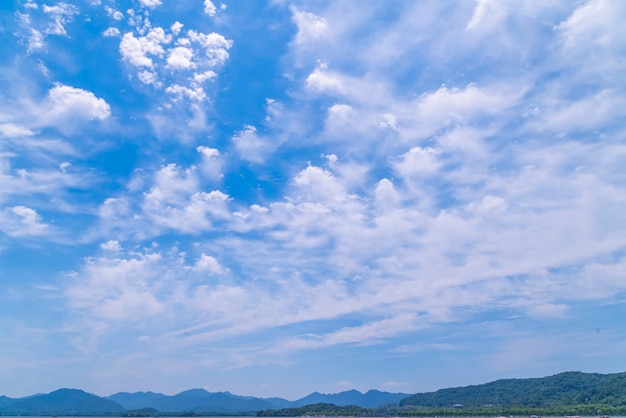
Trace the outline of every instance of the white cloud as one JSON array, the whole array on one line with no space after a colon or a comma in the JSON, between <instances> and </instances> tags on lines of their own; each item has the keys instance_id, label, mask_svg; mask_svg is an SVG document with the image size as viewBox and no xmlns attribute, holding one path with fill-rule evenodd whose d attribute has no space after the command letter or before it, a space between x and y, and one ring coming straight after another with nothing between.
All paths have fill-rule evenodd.
<instances>
[{"instance_id":1,"label":"white cloud","mask_svg":"<svg viewBox=\"0 0 626 418\"><path fill-rule=\"evenodd\" d=\"M321 39L327 36L329 32L329 26L327 21L322 17L315 15L314 13L302 11L294 6L291 8L292 14L292 18L298 28L298 32L295 38L295 42L298 44L302 44L311 41Z\"/></svg>"},{"instance_id":2,"label":"white cloud","mask_svg":"<svg viewBox=\"0 0 626 418\"><path fill-rule=\"evenodd\" d=\"M209 70L202 73L194 73L194 74L193 78L195 82L200 83L213 79L217 77L217 73L211 70Z\"/></svg>"},{"instance_id":3,"label":"white cloud","mask_svg":"<svg viewBox=\"0 0 626 418\"><path fill-rule=\"evenodd\" d=\"M584 50L596 47L608 48L624 44L624 40L623 36L626 32L621 23L621 19L626 12L624 5L619 2L614 2L607 0L591 0L584 3L574 11L568 19L557 26L556 29L560 30L565 38L565 46L569 48L580 48Z\"/></svg>"},{"instance_id":4,"label":"white cloud","mask_svg":"<svg viewBox=\"0 0 626 418\"><path fill-rule=\"evenodd\" d=\"M167 35L162 28L158 27L150 30L147 35L136 38L133 33L125 33L120 44L120 51L124 60L126 60L136 67L144 67L153 68L154 65L152 60L148 55L160 57L164 55L165 51L162 45L167 44L171 42L171 35Z\"/></svg>"},{"instance_id":5,"label":"white cloud","mask_svg":"<svg viewBox=\"0 0 626 418\"><path fill-rule=\"evenodd\" d=\"M14 237L37 236L41 236L50 233L50 227L42 222L42 218L34 209L24 206L13 206L15 207L6 208L0 215L0 229L8 235Z\"/></svg>"},{"instance_id":6,"label":"white cloud","mask_svg":"<svg viewBox=\"0 0 626 418\"><path fill-rule=\"evenodd\" d=\"M209 15L212 16L214 16L215 15L217 10L215 5L213 4L211 0L205 0L204 3L204 12Z\"/></svg>"},{"instance_id":7,"label":"white cloud","mask_svg":"<svg viewBox=\"0 0 626 418\"><path fill-rule=\"evenodd\" d=\"M105 10L106 10L108 16L112 17L114 20L118 21L122 20L124 16L123 13L117 10L116 10L109 6L105 6Z\"/></svg>"},{"instance_id":8,"label":"white cloud","mask_svg":"<svg viewBox=\"0 0 626 418\"><path fill-rule=\"evenodd\" d=\"M583 131L587 130L600 129L608 124L617 118L626 116L626 100L623 96L612 89L608 89L599 92L589 97L584 97L576 101L566 100L557 101L547 104L546 108L538 109L535 115L536 121L531 122L531 126L538 130L547 129L559 132Z\"/></svg>"},{"instance_id":9,"label":"white cloud","mask_svg":"<svg viewBox=\"0 0 626 418\"><path fill-rule=\"evenodd\" d=\"M484 0L476 0L476 5L471 19L468 23L466 29L469 30L481 25L486 25L490 26L495 24L505 16L507 12L507 7L506 2L502 1Z\"/></svg>"},{"instance_id":10,"label":"white cloud","mask_svg":"<svg viewBox=\"0 0 626 418\"><path fill-rule=\"evenodd\" d=\"M152 85L158 88L162 87L162 82L160 81L156 72L147 70L143 70L139 72L138 72L137 76L138 78L143 84Z\"/></svg>"},{"instance_id":11,"label":"white cloud","mask_svg":"<svg viewBox=\"0 0 626 418\"><path fill-rule=\"evenodd\" d=\"M49 6L45 4L42 7L42 11L46 14L50 15L52 22L50 22L45 31L46 34L63 35L68 35L64 26L65 25L73 20L73 16L79 13L79 11L77 7L73 5L62 2L60 2L53 6Z\"/></svg>"},{"instance_id":12,"label":"white cloud","mask_svg":"<svg viewBox=\"0 0 626 418\"><path fill-rule=\"evenodd\" d=\"M60 164L59 165L60 170L64 172L70 167L71 167L71 163L66 161L65 161Z\"/></svg>"},{"instance_id":13,"label":"white cloud","mask_svg":"<svg viewBox=\"0 0 626 418\"><path fill-rule=\"evenodd\" d=\"M228 207L229 196L217 190L206 192L199 191L199 181L195 169L188 169L183 171L175 165L171 164L160 169L156 174L154 186L145 194L142 206L145 214L158 228L173 229L185 233L196 233L213 228L213 223L225 221L231 216Z\"/></svg>"},{"instance_id":14,"label":"white cloud","mask_svg":"<svg viewBox=\"0 0 626 418\"><path fill-rule=\"evenodd\" d=\"M437 172L441 168L441 163L438 158L440 151L432 148L428 148L414 147L400 157L400 159L395 166L396 170L400 174L402 178L408 179L417 176L428 176Z\"/></svg>"},{"instance_id":15,"label":"white cloud","mask_svg":"<svg viewBox=\"0 0 626 418\"><path fill-rule=\"evenodd\" d=\"M17 125L13 123L0 123L0 136L11 138L16 137L31 136L35 135L35 132L23 126Z\"/></svg>"},{"instance_id":16,"label":"white cloud","mask_svg":"<svg viewBox=\"0 0 626 418\"><path fill-rule=\"evenodd\" d=\"M214 32L207 34L191 30L186 33L191 41L199 43L204 49L205 54L208 59L208 65L215 66L223 64L229 57L228 50L232 47L233 41L227 39L220 34Z\"/></svg>"},{"instance_id":17,"label":"white cloud","mask_svg":"<svg viewBox=\"0 0 626 418\"><path fill-rule=\"evenodd\" d=\"M205 271L214 274L221 274L225 272L224 267L220 265L220 264L216 258L202 253L200 257L196 262L193 268L198 271Z\"/></svg>"},{"instance_id":18,"label":"white cloud","mask_svg":"<svg viewBox=\"0 0 626 418\"><path fill-rule=\"evenodd\" d=\"M310 166L303 170L295 177L294 182L299 188L302 194L302 198L306 201L323 203L328 203L333 206L338 203L344 201L349 198L345 188L330 171L324 170L320 167Z\"/></svg>"},{"instance_id":19,"label":"white cloud","mask_svg":"<svg viewBox=\"0 0 626 418\"><path fill-rule=\"evenodd\" d=\"M108 37L118 37L122 34L121 33L118 28L113 27L109 27L103 32L103 36Z\"/></svg>"},{"instance_id":20,"label":"white cloud","mask_svg":"<svg viewBox=\"0 0 626 418\"><path fill-rule=\"evenodd\" d=\"M340 93L344 93L344 87L341 79L339 76L328 71L326 64L321 64L306 78L306 86L310 89L321 92Z\"/></svg>"},{"instance_id":21,"label":"white cloud","mask_svg":"<svg viewBox=\"0 0 626 418\"><path fill-rule=\"evenodd\" d=\"M411 314L405 314L390 318L365 324L360 326L339 329L331 333L318 335L310 334L305 336L292 338L285 341L281 341L275 351L281 353L295 351L316 349L354 343L363 344L374 343L410 331L417 329L418 316L413 313Z\"/></svg>"},{"instance_id":22,"label":"white cloud","mask_svg":"<svg viewBox=\"0 0 626 418\"><path fill-rule=\"evenodd\" d=\"M184 26L183 24L177 21L173 24L172 24L171 28L170 28L173 35L178 36L181 31L183 26Z\"/></svg>"},{"instance_id":23,"label":"white cloud","mask_svg":"<svg viewBox=\"0 0 626 418\"><path fill-rule=\"evenodd\" d=\"M232 139L241 158L248 161L262 163L269 154L275 148L268 138L261 136L257 133L257 129L253 126L246 126L244 130L240 131L234 135Z\"/></svg>"},{"instance_id":24,"label":"white cloud","mask_svg":"<svg viewBox=\"0 0 626 418\"><path fill-rule=\"evenodd\" d=\"M200 146L195 149L202 155L202 164L200 167L202 172L206 178L211 179L218 179L222 177L223 161L220 152L216 149L203 146Z\"/></svg>"},{"instance_id":25,"label":"white cloud","mask_svg":"<svg viewBox=\"0 0 626 418\"><path fill-rule=\"evenodd\" d=\"M67 134L75 134L82 127L90 123L95 129L96 125L92 122L102 122L111 116L111 107L104 99L96 96L93 92L59 83L55 84L43 97L37 96L32 98L25 94L13 99L13 105L9 108L5 108L6 114L0 114L0 136L10 140L10 148L15 150L25 157L24 164L29 164L36 160L39 167L44 170L34 169L34 176L28 176L29 181L35 178L44 177L42 172L48 172L53 166L55 170L63 160L59 158L77 158L83 150L81 142L74 142L63 136ZM46 132L46 128L55 128L57 133L53 136ZM48 178L58 180L55 175ZM65 180L69 180L71 176L67 176ZM86 147L89 141L84 141ZM7 94L12 94L10 89ZM18 143L17 138L21 139Z\"/></svg>"},{"instance_id":26,"label":"white cloud","mask_svg":"<svg viewBox=\"0 0 626 418\"><path fill-rule=\"evenodd\" d=\"M212 159L219 156L220 155L219 150L212 148L202 146L198 146L200 147L197 147L197 151L202 154L203 157L207 159Z\"/></svg>"},{"instance_id":27,"label":"white cloud","mask_svg":"<svg viewBox=\"0 0 626 418\"><path fill-rule=\"evenodd\" d=\"M207 96L205 92L201 87L197 86L190 88L183 86L175 84L166 88L166 92L173 95L178 99L186 98L196 102L201 102L207 99Z\"/></svg>"},{"instance_id":28,"label":"white cloud","mask_svg":"<svg viewBox=\"0 0 626 418\"><path fill-rule=\"evenodd\" d=\"M401 196L395 188L392 182L388 179L381 179L376 186L374 193L376 205L378 209L384 212L385 211L396 209L399 207Z\"/></svg>"},{"instance_id":29,"label":"white cloud","mask_svg":"<svg viewBox=\"0 0 626 418\"><path fill-rule=\"evenodd\" d=\"M100 248L107 251L118 252L122 250L122 248L120 244L117 240L110 240L105 242L100 245Z\"/></svg>"},{"instance_id":30,"label":"white cloud","mask_svg":"<svg viewBox=\"0 0 626 418\"><path fill-rule=\"evenodd\" d=\"M28 51L31 52L35 50L43 48L44 44L44 36L40 31L33 29L31 29L28 44Z\"/></svg>"},{"instance_id":31,"label":"white cloud","mask_svg":"<svg viewBox=\"0 0 626 418\"><path fill-rule=\"evenodd\" d=\"M60 2L55 5L51 6L44 4L41 8L41 15L39 12L39 7L33 7L34 3L29 2L25 5L28 10L24 13L17 12L16 16L19 24L24 31L28 41L28 52L31 53L45 46L45 39L48 35L63 36L67 36L66 26L73 21L75 15L79 14L79 9L75 6L64 2Z\"/></svg>"},{"instance_id":32,"label":"white cloud","mask_svg":"<svg viewBox=\"0 0 626 418\"><path fill-rule=\"evenodd\" d=\"M192 59L193 59L194 54L192 50L186 47L177 47L169 49L168 53L167 62L167 67L177 69L183 69L194 68L195 66Z\"/></svg>"},{"instance_id":33,"label":"white cloud","mask_svg":"<svg viewBox=\"0 0 626 418\"><path fill-rule=\"evenodd\" d=\"M48 110L46 116L48 123L61 124L65 121L80 118L87 120L103 120L109 117L111 113L110 107L104 99L96 97L92 92L78 88L60 84L58 84L48 92L47 102Z\"/></svg>"},{"instance_id":34,"label":"white cloud","mask_svg":"<svg viewBox=\"0 0 626 418\"><path fill-rule=\"evenodd\" d=\"M11 167L10 160L14 155L0 152L0 183L4 186L0 188L0 204L11 207L19 207L24 206L24 198L36 201L42 197L47 201L52 202L53 210L58 211L68 210L68 205L62 203L61 197L66 193L67 189L83 189L87 183L93 181L93 177L87 173L67 173L55 166L49 168L35 167L28 169ZM25 147L24 155L34 154L38 157L41 153L41 160L58 158L72 152L71 148L67 149L58 143L45 143L25 144L26 141L22 141L18 144ZM22 222L19 217L19 213L26 216L29 212L24 210L16 212L11 210L5 214L8 223L15 226ZM25 222L36 218L22 218Z\"/></svg>"},{"instance_id":35,"label":"white cloud","mask_svg":"<svg viewBox=\"0 0 626 418\"><path fill-rule=\"evenodd\" d=\"M512 98L508 95L504 95L496 89L484 89L470 83L465 89L441 87L435 92L423 95L417 107L418 116L423 120L437 122L440 126L452 121L465 121L478 115L491 114L495 114L501 112L511 105Z\"/></svg>"},{"instance_id":36,"label":"white cloud","mask_svg":"<svg viewBox=\"0 0 626 418\"><path fill-rule=\"evenodd\" d=\"M151 8L153 9L162 4L161 0L140 0L140 3L145 7Z\"/></svg>"},{"instance_id":37,"label":"white cloud","mask_svg":"<svg viewBox=\"0 0 626 418\"><path fill-rule=\"evenodd\" d=\"M183 24L177 21L171 25L171 33L167 33L160 27L152 27L148 20L138 24L135 31L125 33L120 43L120 51L123 60L138 68L137 77L142 83L159 89L166 85L165 92L171 96L170 102L159 106L161 115L151 115L150 119L155 122L159 120L163 121L155 127L157 131L163 131L164 124L169 122L162 120L166 113L178 118L177 112L184 112L186 105L193 114L193 122L187 126L207 129L199 103L207 101L208 97L201 84L218 76L215 68L225 63L229 57L229 50L233 42L214 32L207 34L191 30L182 35ZM183 137L189 135L182 133Z\"/></svg>"},{"instance_id":38,"label":"white cloud","mask_svg":"<svg viewBox=\"0 0 626 418\"><path fill-rule=\"evenodd\" d=\"M79 312L90 315L93 320L116 320L132 324L163 312L164 306L155 296L155 273L161 259L159 254L142 254L128 259L118 258L89 259L84 270L66 291L65 295L70 305Z\"/></svg>"}]
</instances>

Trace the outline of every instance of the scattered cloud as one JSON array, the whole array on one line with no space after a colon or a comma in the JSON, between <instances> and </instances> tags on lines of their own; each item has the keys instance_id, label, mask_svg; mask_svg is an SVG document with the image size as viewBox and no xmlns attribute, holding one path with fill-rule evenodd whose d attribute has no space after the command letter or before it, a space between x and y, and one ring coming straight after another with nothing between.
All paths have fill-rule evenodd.
<instances>
[{"instance_id":1,"label":"scattered cloud","mask_svg":"<svg viewBox=\"0 0 626 418\"><path fill-rule=\"evenodd\" d=\"M63 36L68 36L66 25L73 23L75 15L79 14L79 10L76 6L64 2L60 2L51 6L44 3L40 9L36 3L26 2L24 12L17 12L18 21L28 40L28 52L33 52L44 48L46 37L50 35Z\"/></svg>"}]
</instances>

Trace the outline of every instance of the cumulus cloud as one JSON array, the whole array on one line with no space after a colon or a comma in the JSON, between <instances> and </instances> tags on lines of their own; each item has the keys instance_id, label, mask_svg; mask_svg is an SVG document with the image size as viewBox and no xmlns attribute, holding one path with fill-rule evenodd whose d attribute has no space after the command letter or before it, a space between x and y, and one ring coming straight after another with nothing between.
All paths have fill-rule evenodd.
<instances>
[{"instance_id":1,"label":"cumulus cloud","mask_svg":"<svg viewBox=\"0 0 626 418\"><path fill-rule=\"evenodd\" d=\"M214 66L223 64L229 57L228 50L232 47L233 41L227 39L222 35L214 32L207 34L191 30L186 33L190 40L197 43L204 48L205 55L208 59L208 64Z\"/></svg>"},{"instance_id":2,"label":"cumulus cloud","mask_svg":"<svg viewBox=\"0 0 626 418\"><path fill-rule=\"evenodd\" d=\"M343 93L344 89L341 79L335 74L329 73L327 70L327 64L322 63L306 78L306 87L321 92Z\"/></svg>"},{"instance_id":3,"label":"cumulus cloud","mask_svg":"<svg viewBox=\"0 0 626 418\"><path fill-rule=\"evenodd\" d=\"M90 259L80 277L82 280L74 281L72 287L68 288L65 293L71 306L81 312L87 313L98 319L136 322L162 312L164 308L163 304L156 299L154 293L153 280L156 273L155 268L159 264L161 257L157 254L142 254L127 259L119 258Z\"/></svg>"},{"instance_id":4,"label":"cumulus cloud","mask_svg":"<svg viewBox=\"0 0 626 418\"><path fill-rule=\"evenodd\" d=\"M193 56L193 52L191 49L184 47L175 47L168 51L167 63L167 67L174 68L174 69L181 68L185 69L194 67L195 66L192 60Z\"/></svg>"},{"instance_id":5,"label":"cumulus cloud","mask_svg":"<svg viewBox=\"0 0 626 418\"><path fill-rule=\"evenodd\" d=\"M207 255L202 253L200 257L193 266L195 270L208 272L214 274L220 274L225 272L225 268L221 266L219 262L215 257Z\"/></svg>"},{"instance_id":6,"label":"cumulus cloud","mask_svg":"<svg viewBox=\"0 0 626 418\"><path fill-rule=\"evenodd\" d=\"M178 36L182 29L184 25L181 23L177 21L171 26L171 30L173 34L173 35Z\"/></svg>"},{"instance_id":7,"label":"cumulus cloud","mask_svg":"<svg viewBox=\"0 0 626 418\"><path fill-rule=\"evenodd\" d=\"M133 33L125 33L120 44L120 51L124 60L126 60L136 67L144 67L153 68L153 62L149 55L159 56L166 54L162 44L167 44L171 42L171 35L167 35L162 28L157 27L150 30L147 35L136 38Z\"/></svg>"},{"instance_id":8,"label":"cumulus cloud","mask_svg":"<svg viewBox=\"0 0 626 418\"><path fill-rule=\"evenodd\" d=\"M66 85L58 84L49 91L47 99L50 107L47 117L52 120L81 118L88 120L102 120L108 118L111 113L110 107L104 99L96 97L92 92L78 88L71 87Z\"/></svg>"},{"instance_id":9,"label":"cumulus cloud","mask_svg":"<svg viewBox=\"0 0 626 418\"><path fill-rule=\"evenodd\" d=\"M195 125L203 126L199 103L207 101L208 97L202 84L217 77L216 70L228 60L232 41L215 32L206 34L195 30L183 31L184 24L177 21L171 25L169 31L154 25L133 12L129 15L134 27L123 35L119 47L122 59L136 68L137 79L142 83L158 89L164 88L173 102L187 104L197 119ZM173 107L170 103L160 107L161 113L168 109L170 113L176 113L175 108L180 111L183 107ZM107 32L108 37L116 34ZM157 120L156 114L151 120Z\"/></svg>"},{"instance_id":10,"label":"cumulus cloud","mask_svg":"<svg viewBox=\"0 0 626 418\"><path fill-rule=\"evenodd\" d=\"M213 225L229 218L230 214L228 207L229 196L218 190L207 192L200 191L198 177L195 169L182 170L174 164L170 164L160 169L155 175L154 186L145 194L142 206L145 214L160 228L179 230L185 233L194 233L211 229Z\"/></svg>"},{"instance_id":11,"label":"cumulus cloud","mask_svg":"<svg viewBox=\"0 0 626 418\"><path fill-rule=\"evenodd\" d=\"M215 5L213 4L211 0L205 0L204 3L204 12L209 15L213 17L216 13L217 9Z\"/></svg>"},{"instance_id":12,"label":"cumulus cloud","mask_svg":"<svg viewBox=\"0 0 626 418\"><path fill-rule=\"evenodd\" d=\"M118 28L113 27L109 27L103 32L103 36L108 37L118 37L122 34L121 33Z\"/></svg>"}]
</instances>

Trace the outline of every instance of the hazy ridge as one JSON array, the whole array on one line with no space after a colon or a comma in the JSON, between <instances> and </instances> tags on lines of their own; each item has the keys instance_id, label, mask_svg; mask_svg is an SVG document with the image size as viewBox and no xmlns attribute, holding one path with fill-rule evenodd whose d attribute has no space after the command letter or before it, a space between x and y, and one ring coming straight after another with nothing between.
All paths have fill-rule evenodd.
<instances>
[{"instance_id":1,"label":"hazy ridge","mask_svg":"<svg viewBox=\"0 0 626 418\"><path fill-rule=\"evenodd\" d=\"M103 398L77 389L60 389L47 394L38 394L16 399L0 395L0 414L5 415L114 415L139 416L162 415L167 413L183 415L214 414L304 415L317 411L335 411L344 414L372 415L390 413L404 415L427 415L435 412L440 415L472 413L483 412L488 415L496 411L519 411L523 414L529 411L586 411L591 415L605 411L626 411L626 373L605 374L574 372L567 372L547 377L523 379L503 379L485 384L443 389L433 392L412 394L384 392L373 390L363 393L353 390L332 394L313 393L295 401L278 398L262 398L235 395L229 392L209 392L203 389L192 389L171 396L153 392L117 393Z\"/></svg>"}]
</instances>

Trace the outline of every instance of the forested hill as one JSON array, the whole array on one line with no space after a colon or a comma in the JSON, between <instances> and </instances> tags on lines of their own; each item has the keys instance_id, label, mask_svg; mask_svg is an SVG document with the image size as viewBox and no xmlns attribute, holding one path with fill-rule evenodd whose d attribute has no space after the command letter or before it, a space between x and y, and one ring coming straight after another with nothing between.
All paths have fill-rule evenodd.
<instances>
[{"instance_id":1,"label":"forested hill","mask_svg":"<svg viewBox=\"0 0 626 418\"><path fill-rule=\"evenodd\" d=\"M484 406L492 406L538 408L551 408L569 405L579 405L596 404L617 407L626 407L626 373L605 374L574 372L566 372L552 376L540 378L518 379L505 379L479 385L444 389L428 393L420 393L407 397L400 402L401 406L407 407L411 406L433 408L443 408L455 405L467 408L476 408Z\"/></svg>"}]
</instances>

